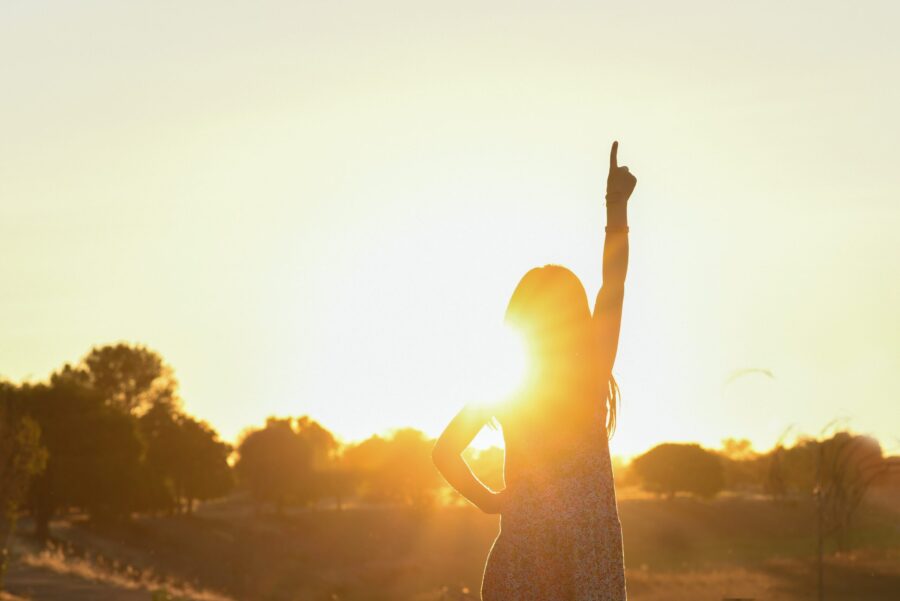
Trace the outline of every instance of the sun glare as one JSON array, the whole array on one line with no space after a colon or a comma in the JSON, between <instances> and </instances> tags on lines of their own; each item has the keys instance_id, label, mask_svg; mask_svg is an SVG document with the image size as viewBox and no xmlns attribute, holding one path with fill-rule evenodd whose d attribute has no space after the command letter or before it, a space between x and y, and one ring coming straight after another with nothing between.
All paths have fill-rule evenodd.
<instances>
[{"instance_id":1,"label":"sun glare","mask_svg":"<svg viewBox=\"0 0 900 601\"><path fill-rule=\"evenodd\" d=\"M521 333L511 326L504 325L493 332L491 336L484 339L477 351L480 375L481 403L494 404L505 401L521 389L525 382L528 366L528 355L525 340Z\"/></svg>"}]
</instances>

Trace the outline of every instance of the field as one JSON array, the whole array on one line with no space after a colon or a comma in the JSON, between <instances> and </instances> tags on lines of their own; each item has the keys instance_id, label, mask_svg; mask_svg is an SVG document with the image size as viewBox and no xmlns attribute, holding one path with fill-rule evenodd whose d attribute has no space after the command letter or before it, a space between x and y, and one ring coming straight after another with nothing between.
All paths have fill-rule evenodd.
<instances>
[{"instance_id":1,"label":"field","mask_svg":"<svg viewBox=\"0 0 900 601\"><path fill-rule=\"evenodd\" d=\"M12 594L36 600L74 599L146 600L172 598L260 600L383 600L476 599L482 565L497 528L497 519L463 506L417 510L397 507L293 510L283 517L256 515L238 498L205 506L193 517L137 519L126 526L100 526L77 520L54 522L53 533L60 546L54 552L39 552L26 537L19 537L7 587ZM707 502L686 498L667 500L633 498L619 501L625 539L629 598L636 601L671 601L731 598L784 601L815 599L814 520L809 502L774 502L763 499L729 497ZM900 514L887 496L872 499L860 512L850 541L853 551L838 553L830 547L824 571L828 601L860 601L900 599Z\"/></svg>"}]
</instances>

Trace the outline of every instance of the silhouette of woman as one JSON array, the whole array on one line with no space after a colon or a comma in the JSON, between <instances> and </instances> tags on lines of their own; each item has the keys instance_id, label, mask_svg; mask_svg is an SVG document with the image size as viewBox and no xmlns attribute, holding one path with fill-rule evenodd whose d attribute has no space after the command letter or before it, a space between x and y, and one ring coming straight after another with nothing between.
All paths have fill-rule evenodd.
<instances>
[{"instance_id":1,"label":"silhouette of woman","mask_svg":"<svg viewBox=\"0 0 900 601\"><path fill-rule=\"evenodd\" d=\"M485 566L481 592L483 601L624 601L626 597L622 542L608 443L615 428L619 390L612 373L618 342L628 258L627 203L637 181L627 168L617 166L618 142L612 143L606 199L607 222L603 256L603 281L592 316L582 284L569 269L553 265L532 269L521 279L508 305L506 321L524 334L532 359L527 386L511 400L490 407L468 405L451 421L434 446L433 458L439 471L456 490L486 513L501 514L501 527ZM505 443L504 490L494 492L477 479L460 455L484 425L495 420L501 425Z\"/></svg>"}]
</instances>

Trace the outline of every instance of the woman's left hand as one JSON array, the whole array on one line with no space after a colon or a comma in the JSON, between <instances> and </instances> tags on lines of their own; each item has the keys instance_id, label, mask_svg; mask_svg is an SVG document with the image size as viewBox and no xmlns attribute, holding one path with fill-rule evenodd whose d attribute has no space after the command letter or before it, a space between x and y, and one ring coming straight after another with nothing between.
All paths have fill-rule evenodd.
<instances>
[{"instance_id":1,"label":"woman's left hand","mask_svg":"<svg viewBox=\"0 0 900 601\"><path fill-rule=\"evenodd\" d=\"M482 503L481 510L488 514L501 514L505 511L507 503L509 499L509 493L507 488L500 491L492 492L488 498Z\"/></svg>"}]
</instances>

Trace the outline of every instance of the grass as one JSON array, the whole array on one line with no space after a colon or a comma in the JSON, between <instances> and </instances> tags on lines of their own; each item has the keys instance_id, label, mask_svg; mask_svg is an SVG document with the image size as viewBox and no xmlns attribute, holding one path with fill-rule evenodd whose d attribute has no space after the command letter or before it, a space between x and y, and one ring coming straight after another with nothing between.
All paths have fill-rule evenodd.
<instances>
[{"instance_id":1,"label":"grass","mask_svg":"<svg viewBox=\"0 0 900 601\"><path fill-rule=\"evenodd\" d=\"M25 561L94 578L105 572L111 585L126 586L119 578L143 581L143 589L161 588L159 573L167 576L169 598L287 601L412 601L477 599L484 558L497 531L497 519L463 506L419 511L397 507L298 511L286 518L256 517L237 501L193 517L141 518L125 526L98 528L85 523L56 524L54 533L68 545L66 554L37 555ZM625 540L629 598L635 601L721 599L726 597L794 601L811 598L815 581L812 508L807 502L775 503L765 500L732 497L706 502L685 498L671 500L627 499L619 503ZM900 588L900 529L896 510L874 504L862 511L854 527L855 552L828 556L826 579L829 601L890 599ZM156 601L167 599L158 591Z\"/></svg>"},{"instance_id":2,"label":"grass","mask_svg":"<svg viewBox=\"0 0 900 601\"><path fill-rule=\"evenodd\" d=\"M62 549L49 547L35 553L26 553L20 559L22 564L35 568L43 568L58 574L73 576L89 581L107 584L112 587L133 590L145 590L150 592L153 601L232 601L228 597L213 592L200 589L155 574L150 570L137 570L129 565L102 565L106 562L92 562L90 558L76 557L65 554Z\"/></svg>"}]
</instances>

